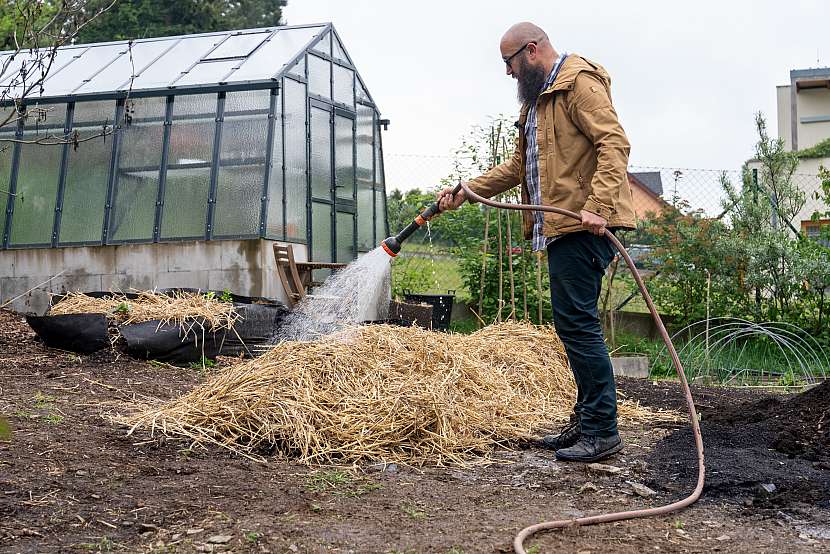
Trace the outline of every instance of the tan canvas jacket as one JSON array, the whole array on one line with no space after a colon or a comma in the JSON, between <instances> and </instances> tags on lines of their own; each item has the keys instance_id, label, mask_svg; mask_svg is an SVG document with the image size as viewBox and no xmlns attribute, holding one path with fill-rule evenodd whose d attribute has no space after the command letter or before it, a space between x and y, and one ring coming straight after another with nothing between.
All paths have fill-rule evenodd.
<instances>
[{"instance_id":1,"label":"tan canvas jacket","mask_svg":"<svg viewBox=\"0 0 830 554\"><path fill-rule=\"evenodd\" d=\"M612 104L610 92L610 78L603 67L575 54L570 54L565 60L553 84L541 93L537 102L537 134L540 192L543 204L567 209L578 213L583 209L606 218L609 227L633 228L635 224L632 195L627 177L627 168L630 145ZM522 202L530 203L525 178L526 143L523 131L529 106L524 105L520 114L517 145L512 158L469 182L471 189L486 198L521 184ZM581 230L581 222L558 214L544 213L543 235L550 237ZM529 239L532 233L532 217L529 211L523 211L524 235Z\"/></svg>"}]
</instances>

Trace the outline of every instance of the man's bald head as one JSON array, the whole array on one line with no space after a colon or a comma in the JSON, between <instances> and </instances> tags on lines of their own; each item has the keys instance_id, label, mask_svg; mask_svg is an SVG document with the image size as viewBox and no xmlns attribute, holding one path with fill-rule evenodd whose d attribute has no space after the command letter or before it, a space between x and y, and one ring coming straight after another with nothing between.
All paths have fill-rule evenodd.
<instances>
[{"instance_id":1,"label":"man's bald head","mask_svg":"<svg viewBox=\"0 0 830 554\"><path fill-rule=\"evenodd\" d=\"M511 26L504 34L501 40L502 45L506 44L516 49L529 42L535 42L540 46L544 43L550 45L549 39L546 33L538 26L530 22L520 22Z\"/></svg>"},{"instance_id":2,"label":"man's bald head","mask_svg":"<svg viewBox=\"0 0 830 554\"><path fill-rule=\"evenodd\" d=\"M519 98L522 103L536 99L558 56L547 35L541 28L530 22L521 22L513 25L504 34L500 43L501 56L506 63L506 70L507 74L517 79Z\"/></svg>"}]
</instances>

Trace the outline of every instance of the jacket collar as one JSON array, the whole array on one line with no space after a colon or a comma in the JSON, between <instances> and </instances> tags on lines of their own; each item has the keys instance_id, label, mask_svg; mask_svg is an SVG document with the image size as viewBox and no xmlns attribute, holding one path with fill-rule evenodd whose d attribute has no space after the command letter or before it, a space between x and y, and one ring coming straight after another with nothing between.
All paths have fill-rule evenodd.
<instances>
[{"instance_id":1,"label":"jacket collar","mask_svg":"<svg viewBox=\"0 0 830 554\"><path fill-rule=\"evenodd\" d=\"M570 54L565 60L560 71L552 85L541 93L539 96L559 91L572 90L577 76L582 72L592 73L608 84L610 80L606 71L600 66L584 58L575 54Z\"/></svg>"},{"instance_id":2,"label":"jacket collar","mask_svg":"<svg viewBox=\"0 0 830 554\"><path fill-rule=\"evenodd\" d=\"M598 77L607 84L606 86L610 85L610 78L603 67L575 54L569 54L563 62L559 73L551 86L540 93L540 97L554 92L572 90L577 76L582 72L588 72ZM519 124L523 126L526 120L530 105L526 103L521 107L519 119Z\"/></svg>"}]
</instances>

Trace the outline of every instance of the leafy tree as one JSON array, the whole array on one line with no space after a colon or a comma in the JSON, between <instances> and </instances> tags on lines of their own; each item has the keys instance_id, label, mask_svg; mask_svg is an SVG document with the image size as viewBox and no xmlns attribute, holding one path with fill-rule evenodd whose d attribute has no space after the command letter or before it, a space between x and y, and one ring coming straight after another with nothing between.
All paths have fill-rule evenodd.
<instances>
[{"instance_id":1,"label":"leafy tree","mask_svg":"<svg viewBox=\"0 0 830 554\"><path fill-rule=\"evenodd\" d=\"M646 230L655 243L654 257L662 272L648 285L658 303L666 312L678 317L680 325L702 320L706 315L707 290L711 317L731 316L757 320L786 321L822 334L827 310L826 290L830 285L830 249L808 240L789 225L806 203L806 194L791 181L798 161L795 155L784 148L783 141L768 136L764 118L758 113L755 124L759 139L756 145L756 158L760 167L756 179L749 167L743 167L741 188L734 185L723 175L721 182L726 197L723 204L727 217L723 220L706 218L699 214L684 214L683 209L669 210L648 223Z\"/></svg>"},{"instance_id":2,"label":"leafy tree","mask_svg":"<svg viewBox=\"0 0 830 554\"><path fill-rule=\"evenodd\" d=\"M120 0L113 7L79 34L78 41L83 43L142 38L272 26L279 25L282 18L282 8L287 4L285 0ZM90 6L106 3L111 0L90 0Z\"/></svg>"}]
</instances>

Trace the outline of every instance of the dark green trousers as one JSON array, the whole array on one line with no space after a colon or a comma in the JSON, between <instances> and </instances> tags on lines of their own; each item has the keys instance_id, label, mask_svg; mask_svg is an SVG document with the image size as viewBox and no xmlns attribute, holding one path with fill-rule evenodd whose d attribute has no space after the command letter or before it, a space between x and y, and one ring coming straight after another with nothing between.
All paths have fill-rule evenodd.
<instances>
[{"instance_id":1,"label":"dark green trousers","mask_svg":"<svg viewBox=\"0 0 830 554\"><path fill-rule=\"evenodd\" d=\"M598 317L598 302L604 272L615 254L615 249L607 238L595 236L587 231L568 234L552 242L547 248L550 279L553 319L555 328L564 345L577 386L577 399L575 411L580 417L583 433L599 436L609 436L617 433L616 412L616 391L612 367Z\"/></svg>"}]
</instances>

